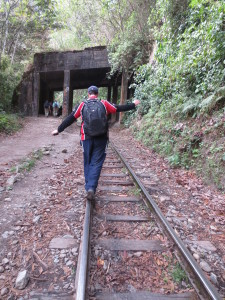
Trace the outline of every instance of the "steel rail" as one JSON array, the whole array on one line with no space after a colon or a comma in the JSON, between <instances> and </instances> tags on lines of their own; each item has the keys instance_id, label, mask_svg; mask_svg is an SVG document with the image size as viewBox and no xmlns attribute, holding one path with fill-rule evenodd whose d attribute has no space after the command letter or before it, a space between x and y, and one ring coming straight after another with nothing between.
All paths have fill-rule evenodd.
<instances>
[{"instance_id":1,"label":"steel rail","mask_svg":"<svg viewBox=\"0 0 225 300\"><path fill-rule=\"evenodd\" d=\"M117 149L115 145L111 142L110 141L111 147L116 153L117 153L121 160L129 171L132 177L133 177L137 184L140 188L147 199L150 205L167 231L169 235L173 240L180 251L185 260L191 268L195 276L199 281L201 284L206 295L210 297L210 299L217 300L222 300L222 299L216 290L213 286L204 275L202 271L195 261L190 253L182 241L177 235L173 229L164 216L160 209L150 195L144 186L135 173L129 165L124 157Z\"/></svg>"},{"instance_id":2,"label":"steel rail","mask_svg":"<svg viewBox=\"0 0 225 300\"><path fill-rule=\"evenodd\" d=\"M80 257L79 267L79 271L77 285L76 300L85 300L86 294L86 287L88 268L88 262L89 242L90 229L91 211L91 205L92 205L90 201L86 201L86 206L84 222L83 229L82 243Z\"/></svg>"}]
</instances>

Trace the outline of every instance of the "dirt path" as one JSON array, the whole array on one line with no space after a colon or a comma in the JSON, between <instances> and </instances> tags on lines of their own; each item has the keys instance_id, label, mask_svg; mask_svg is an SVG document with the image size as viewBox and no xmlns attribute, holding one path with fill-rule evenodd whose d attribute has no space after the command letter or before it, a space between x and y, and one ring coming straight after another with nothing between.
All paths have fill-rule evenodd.
<instances>
[{"instance_id":1,"label":"dirt path","mask_svg":"<svg viewBox=\"0 0 225 300\"><path fill-rule=\"evenodd\" d=\"M52 136L51 132L62 122L58 119L41 117L39 118L27 118L23 129L12 137L0 137L0 259L0 299L30 299L30 291L57 291L63 289L71 294L74 287L74 268L76 263L77 251L75 246L79 244L80 234L82 227L83 198L79 196L79 191L77 187L81 186L80 196L83 191L82 164L77 157L82 156L80 144L79 129L75 123L58 136ZM65 236L73 237L75 233L77 237L72 248L69 250L62 248L62 253L54 247L50 251L49 244L54 237ZM19 168L26 159L29 163L30 154L40 149L43 156L35 161L35 166L28 172ZM26 270L31 275L28 286L24 289L15 288L16 284L16 279L20 271ZM61 283L54 283L54 274L59 274L63 271L59 266L59 259L65 259L63 266L65 274ZM47 272L45 279L39 281L39 275ZM72 172L74 163L77 163L78 172ZM68 215L78 216L76 221ZM76 195L73 199L70 194ZM47 257L44 262L43 257Z\"/></svg>"},{"instance_id":2,"label":"dirt path","mask_svg":"<svg viewBox=\"0 0 225 300\"><path fill-rule=\"evenodd\" d=\"M48 118L40 117L36 118L31 116L30 118L26 118L24 128L12 136L8 137L0 137L0 166L10 162L18 160L26 156L33 151L39 148L53 144L59 144L66 146L72 142L70 141L74 141L74 137L70 135L62 136L56 142L56 138L51 135L51 131L57 128L61 120L54 118ZM71 140L68 139L71 137Z\"/></svg>"}]
</instances>

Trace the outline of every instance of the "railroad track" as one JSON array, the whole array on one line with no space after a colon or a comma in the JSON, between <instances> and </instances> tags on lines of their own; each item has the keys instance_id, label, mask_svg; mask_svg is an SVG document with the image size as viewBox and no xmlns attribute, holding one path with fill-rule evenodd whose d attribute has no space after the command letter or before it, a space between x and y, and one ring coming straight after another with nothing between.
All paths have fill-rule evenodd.
<instances>
[{"instance_id":1,"label":"railroad track","mask_svg":"<svg viewBox=\"0 0 225 300\"><path fill-rule=\"evenodd\" d=\"M217 300L221 299L218 293L205 276L180 239L169 224L149 194L142 182L143 177L139 178L127 161L118 151L112 143L102 171L95 203L87 202L86 207L83 234L76 277L76 300L94 299L99 300L141 300L156 299L161 300L174 299L212 299Z\"/></svg>"}]
</instances>

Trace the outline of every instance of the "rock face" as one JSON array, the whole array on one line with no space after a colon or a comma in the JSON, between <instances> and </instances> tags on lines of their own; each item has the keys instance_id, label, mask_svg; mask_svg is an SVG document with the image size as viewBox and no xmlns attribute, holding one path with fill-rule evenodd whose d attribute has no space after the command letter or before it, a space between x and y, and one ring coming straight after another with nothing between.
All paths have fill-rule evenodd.
<instances>
[{"instance_id":1,"label":"rock face","mask_svg":"<svg viewBox=\"0 0 225 300\"><path fill-rule=\"evenodd\" d=\"M15 288L20 290L24 289L27 285L29 280L29 278L27 270L26 270L19 272L19 273L16 280L15 287Z\"/></svg>"}]
</instances>

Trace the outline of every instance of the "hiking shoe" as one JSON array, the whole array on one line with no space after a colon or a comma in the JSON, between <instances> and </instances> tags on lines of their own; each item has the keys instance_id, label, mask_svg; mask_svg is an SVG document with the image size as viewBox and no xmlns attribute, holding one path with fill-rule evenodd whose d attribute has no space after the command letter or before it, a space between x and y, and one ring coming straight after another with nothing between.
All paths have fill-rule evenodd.
<instances>
[{"instance_id":1,"label":"hiking shoe","mask_svg":"<svg viewBox=\"0 0 225 300\"><path fill-rule=\"evenodd\" d=\"M87 199L91 201L92 200L94 200L94 191L91 189L89 189L87 193Z\"/></svg>"}]
</instances>

